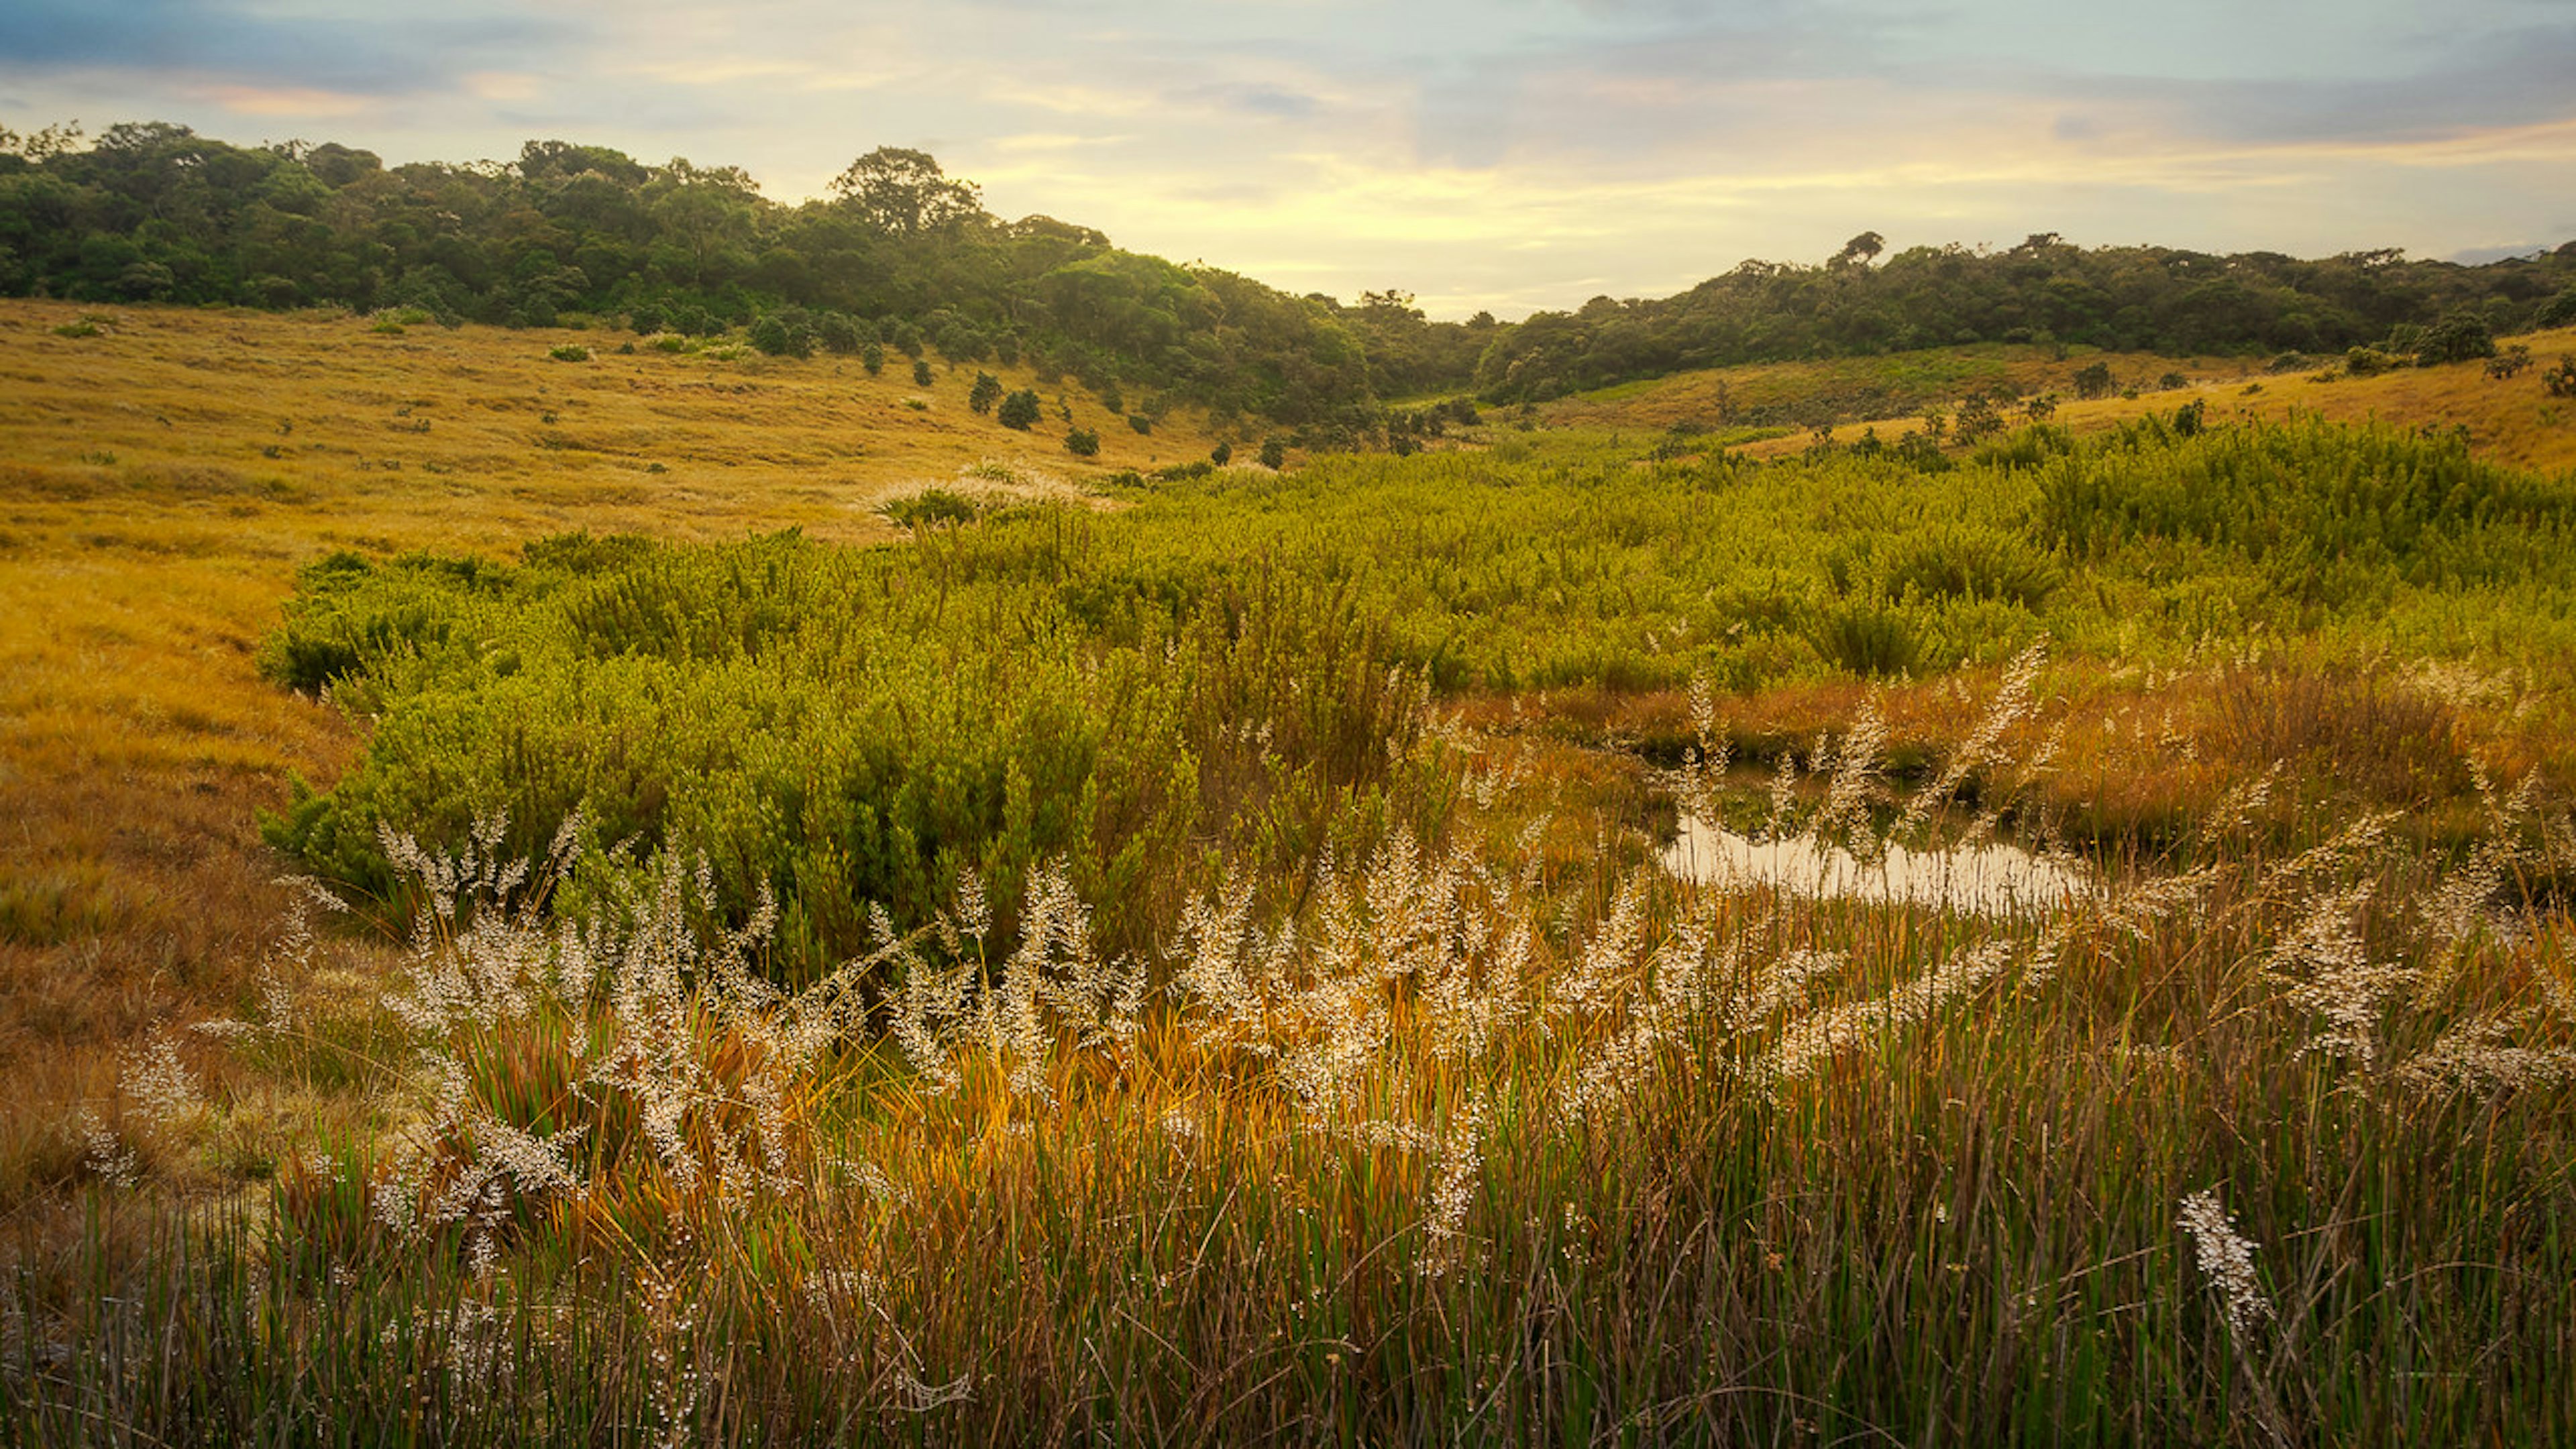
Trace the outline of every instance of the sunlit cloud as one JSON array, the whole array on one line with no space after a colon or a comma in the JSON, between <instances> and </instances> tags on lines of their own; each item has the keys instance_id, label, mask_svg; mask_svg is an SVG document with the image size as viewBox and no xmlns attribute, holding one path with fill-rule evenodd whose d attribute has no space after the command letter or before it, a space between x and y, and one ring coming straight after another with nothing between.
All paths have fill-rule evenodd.
<instances>
[{"instance_id":1,"label":"sunlit cloud","mask_svg":"<svg viewBox=\"0 0 2576 1449\"><path fill-rule=\"evenodd\" d=\"M230 113L252 117L340 118L364 114L377 105L371 97L305 87L268 87L234 84L213 84L201 87L198 92Z\"/></svg>"}]
</instances>

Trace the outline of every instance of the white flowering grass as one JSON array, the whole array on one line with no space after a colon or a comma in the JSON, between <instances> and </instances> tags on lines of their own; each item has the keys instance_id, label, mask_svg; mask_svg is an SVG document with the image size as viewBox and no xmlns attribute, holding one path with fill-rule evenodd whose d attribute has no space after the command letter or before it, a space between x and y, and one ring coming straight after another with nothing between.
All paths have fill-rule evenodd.
<instances>
[{"instance_id":1,"label":"white flowering grass","mask_svg":"<svg viewBox=\"0 0 2576 1449\"><path fill-rule=\"evenodd\" d=\"M2271 1425L2270 1381L2315 1369L2278 1321L2379 1323L2343 1285L2455 1271L2393 1258L2346 1266L2356 1216L2435 1212L2433 1183L2377 1187L2450 1150L2371 1157L2419 1115L2445 1144L2548 1107L2576 1083L2576 1018L2565 1012L2563 930L2518 907L2503 846L2427 866L2388 821L2367 819L2278 859L2223 845L2190 872L2118 874L2008 917L1664 877L1633 854L1573 887L1531 862L1545 819L1320 862L1296 912L1265 911L1261 881L1226 881L1189 904L1172 936L1140 959L1105 954L1071 867L1040 860L1003 911L973 877L917 931L876 910L867 955L801 992L762 977L765 910L728 924L701 875L674 857L623 869L598 914L569 920L540 908L566 862L495 863L488 824L455 860L402 843L417 888L461 892L415 936L385 1005L409 1074L383 1140L280 1175L281 1221L337 1236L346 1281L449 1264L495 1313L544 1277L606 1273L650 1348L653 1435L688 1439L728 1397L711 1305L729 1293L866 1369L861 1404L896 1421L1043 1434L1016 1404L1093 1404L1112 1382L1175 1422L1258 1436L1223 1405L1370 1384L1372 1341L1462 1367L1461 1405L1506 1403L1537 1343L1556 1365L1620 1340L1598 1320L1613 1307L1717 1362L1775 1320L1849 1346L1847 1395L2013 1343L2016 1364L2092 1334L2128 1356L2159 1311L2207 1295ZM1829 778L1785 809L1895 812L1867 729L1821 753ZM436 1319L460 1362L492 1366L481 1308ZM2444 1204L2446 1232L2500 1260L2531 1249L2477 1237L2489 1205ZM2499 797L2527 870L2548 846L2539 803ZM147 1043L127 1103L181 1095ZM1993 830L1941 802L1908 839ZM1155 1399L1182 1366L1217 1399ZM2204 1190L2213 1155L2246 1194L2231 1204ZM1619 1370L1651 1383L1676 1360L1638 1351ZM2538 1157L2496 1180L2549 1181ZM1759 1353L1723 1372L1758 1383ZM2244 1218L2287 1226L2253 1244Z\"/></svg>"}]
</instances>

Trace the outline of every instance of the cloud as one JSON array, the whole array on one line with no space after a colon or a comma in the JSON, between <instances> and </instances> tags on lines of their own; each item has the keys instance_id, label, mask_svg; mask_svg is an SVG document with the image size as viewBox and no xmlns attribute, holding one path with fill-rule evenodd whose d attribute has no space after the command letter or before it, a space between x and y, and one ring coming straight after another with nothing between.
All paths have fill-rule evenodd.
<instances>
[{"instance_id":1,"label":"cloud","mask_svg":"<svg viewBox=\"0 0 2576 1449\"><path fill-rule=\"evenodd\" d=\"M485 1L443 6L432 16L389 16L373 8L286 15L230 0L12 0L0 9L0 69L25 74L73 69L187 75L206 85L246 87L253 97L297 91L363 97L441 89L469 71L491 68L514 57L566 47L576 33L568 22Z\"/></svg>"},{"instance_id":2,"label":"cloud","mask_svg":"<svg viewBox=\"0 0 2576 1449\"><path fill-rule=\"evenodd\" d=\"M840 0L740 0L721 8L659 0L558 0L534 20L493 0L461 0L412 20L350 0L0 0L0 72L18 123L125 108L225 132L241 116L337 117L324 129L397 160L513 154L528 135L550 135L749 168L781 200L813 195L853 157L880 143L928 148L1005 214L1040 212L1097 227L1136 249L1208 261L1304 292L1402 286L1446 316L1671 292L1752 256L1821 259L1857 230L1880 230L1897 246L2064 231L2072 240L2301 251L2399 243L2433 255L2553 232L2576 185L2576 9L2565 0L2448 0L2439 15L2402 0L2179 0L2113 8L2049 0L1410 0L962 0L908 7Z\"/></svg>"},{"instance_id":3,"label":"cloud","mask_svg":"<svg viewBox=\"0 0 2576 1449\"><path fill-rule=\"evenodd\" d=\"M1192 109L1212 109L1267 119L1304 120L1316 117L1324 106L1318 97L1264 84L1202 85L1166 92L1167 97L1173 104Z\"/></svg>"}]
</instances>

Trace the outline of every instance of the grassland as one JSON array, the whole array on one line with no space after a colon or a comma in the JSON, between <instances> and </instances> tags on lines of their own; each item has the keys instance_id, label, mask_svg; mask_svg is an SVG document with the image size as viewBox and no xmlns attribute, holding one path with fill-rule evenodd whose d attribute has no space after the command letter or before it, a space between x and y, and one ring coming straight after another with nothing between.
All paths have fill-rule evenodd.
<instances>
[{"instance_id":1,"label":"grassland","mask_svg":"<svg viewBox=\"0 0 2576 1449\"><path fill-rule=\"evenodd\" d=\"M2269 359L2240 357L2181 358L1981 343L1929 353L1731 368L1682 374L1571 397L1533 410L1546 425L1641 434L1695 424L1721 434L1732 425L1778 433L1738 446L1750 456L1776 457L1809 445L1812 425L1824 423L1835 441L1848 445L1872 430L1891 443L1932 409L1953 414L1969 395L1996 390L2015 398L2053 397L2054 420L2085 433L2203 400L2215 417L2272 419L2313 414L2333 421L2465 428L2483 457L2544 472L2576 467L2576 401L2548 397L2534 368L2501 380L2475 362L2353 376L2332 356L2274 372ZM2576 328L2508 338L2543 365L2576 351ZM2094 364L2110 368L2114 390L2094 400L2078 398L2075 375Z\"/></svg>"},{"instance_id":2,"label":"grassland","mask_svg":"<svg viewBox=\"0 0 2576 1449\"><path fill-rule=\"evenodd\" d=\"M2175 394L1942 453L1645 456L1657 390L1489 423L1430 452L1151 480L1118 473L1206 455L1179 419L1080 468L966 413L956 378L929 397L830 364L645 354L552 362L550 334L372 332L362 320L138 312L78 339L34 305L6 318L6 783L30 803L9 870L12 1290L0 1309L0 1424L34 1442L2025 1442L2548 1442L2576 1436L2576 969L2568 956L2574 481L2518 465L2559 445L2536 408L2451 433L2436 372L2369 426L2174 415ZM2001 914L1662 871L1677 813L1865 857L1998 838L2053 855L2089 885ZM1733 378L1743 395L1984 378L1975 356ZM1005 490L992 508L898 532L875 508L928 486ZM355 908L291 926L288 869L319 873Z\"/></svg>"},{"instance_id":3,"label":"grassland","mask_svg":"<svg viewBox=\"0 0 2576 1449\"><path fill-rule=\"evenodd\" d=\"M0 312L0 773L9 797L0 894L0 1067L25 1086L6 1124L0 1196L65 1176L79 1153L63 1126L71 1105L113 1083L113 1048L157 1016L225 1001L287 902L246 820L283 804L289 775L335 778L354 743L341 717L259 679L253 658L301 564L335 549L507 552L524 539L579 528L711 539L794 526L819 539L883 539L898 532L876 509L923 487L1026 496L1072 492L1101 472L1204 458L1213 442L1178 416L1147 438L1073 394L1075 417L1103 439L1096 460L1067 455L1053 431L1010 432L966 407L972 370L913 387L904 357L873 379L855 362L617 352L618 334L417 327L393 335L356 316L11 304ZM1007 381L1057 397L1058 389L1006 368ZM588 344L589 362L554 361L563 344Z\"/></svg>"}]
</instances>

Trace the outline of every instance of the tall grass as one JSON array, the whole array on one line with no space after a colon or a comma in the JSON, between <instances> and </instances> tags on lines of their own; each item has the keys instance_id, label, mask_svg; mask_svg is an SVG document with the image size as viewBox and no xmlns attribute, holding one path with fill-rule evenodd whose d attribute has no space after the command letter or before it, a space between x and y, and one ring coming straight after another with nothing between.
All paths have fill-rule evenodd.
<instances>
[{"instance_id":1,"label":"tall grass","mask_svg":"<svg viewBox=\"0 0 2576 1449\"><path fill-rule=\"evenodd\" d=\"M790 994L760 977L761 930L722 930L702 908L711 886L664 859L620 909L575 914L578 828L549 866L513 865L492 825L452 856L391 837L385 854L429 902L385 1022L416 1066L388 1109L397 1131L286 1166L263 1214L211 1229L102 1191L91 1236L47 1262L20 1258L0 1408L28 1439L321 1443L355 1422L429 1442L912 1440L2227 1443L2550 1440L2576 1432L2576 1258L2558 1227L2576 1205L2576 982L2569 922L2522 885L2565 869L2576 835L2532 790L2489 790L2475 850L2428 854L2383 815L2319 822L2313 845L2284 853L2216 818L2189 874L2112 875L2100 890L2001 918L1633 875L1602 897L1570 896L1543 856L1427 844L1398 831L1291 902L1227 881L1196 893L1151 961L1102 951L1088 900L1060 865L1031 872L1007 944L973 885L842 973ZM1958 813L1966 781L2015 772L1996 746L2029 703L2027 669L1910 808L1886 790L1866 719L1822 751L1832 778L1786 796L1785 834L1869 817L1927 846L1995 822Z\"/></svg>"}]
</instances>

